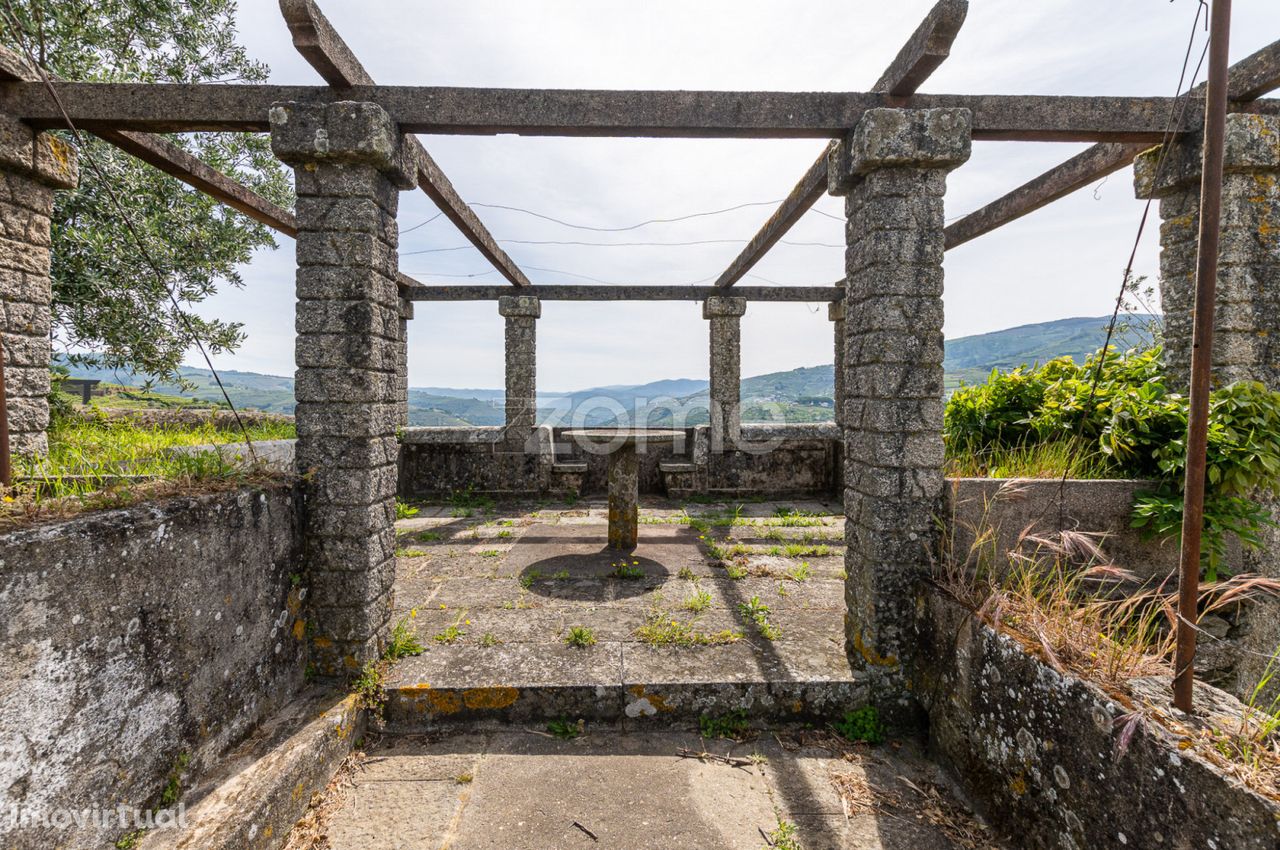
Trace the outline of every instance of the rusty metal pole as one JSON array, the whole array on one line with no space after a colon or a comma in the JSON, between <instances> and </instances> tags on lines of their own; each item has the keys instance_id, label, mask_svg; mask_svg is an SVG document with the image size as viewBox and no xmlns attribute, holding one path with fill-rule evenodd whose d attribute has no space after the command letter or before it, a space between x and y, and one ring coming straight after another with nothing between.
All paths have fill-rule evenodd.
<instances>
[{"instance_id":1,"label":"rusty metal pole","mask_svg":"<svg viewBox=\"0 0 1280 850\"><path fill-rule=\"evenodd\" d=\"M1209 71L1206 100L1195 299L1193 318L1192 351L1186 455L1175 666L1174 706L1187 713L1192 711L1204 503L1209 402L1220 228L1227 87L1228 52L1231 0L1212 0Z\"/></svg>"},{"instance_id":2,"label":"rusty metal pole","mask_svg":"<svg viewBox=\"0 0 1280 850\"><path fill-rule=\"evenodd\" d=\"M4 354L2 340L0 340L0 487L7 491L12 483L8 416L7 409L7 400L5 386L5 377Z\"/></svg>"}]
</instances>

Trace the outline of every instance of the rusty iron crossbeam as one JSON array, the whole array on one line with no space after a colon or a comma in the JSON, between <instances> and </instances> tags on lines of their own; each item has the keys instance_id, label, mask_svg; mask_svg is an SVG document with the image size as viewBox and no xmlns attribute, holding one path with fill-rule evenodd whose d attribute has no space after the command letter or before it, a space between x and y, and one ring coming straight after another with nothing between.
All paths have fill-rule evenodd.
<instances>
[{"instance_id":1,"label":"rusty iron crossbeam","mask_svg":"<svg viewBox=\"0 0 1280 850\"><path fill-rule=\"evenodd\" d=\"M1030 213L1129 165L1149 145L1100 143L1095 145L990 203L956 221L945 229L946 249L956 247ZM1276 41L1233 65L1228 74L1228 95L1231 100L1244 104L1280 87L1280 41ZM1203 84L1194 90L1203 91Z\"/></svg>"},{"instance_id":2,"label":"rusty iron crossbeam","mask_svg":"<svg viewBox=\"0 0 1280 850\"><path fill-rule=\"evenodd\" d=\"M1174 706L1185 712L1192 712L1201 563L1201 541L1203 529L1209 407L1224 165L1225 127L1228 93L1227 70L1231 0L1212 0L1209 59L1205 116L1195 297L1194 302L1188 422L1179 575L1178 621L1176 630L1175 675L1173 684Z\"/></svg>"},{"instance_id":3,"label":"rusty iron crossbeam","mask_svg":"<svg viewBox=\"0 0 1280 850\"><path fill-rule=\"evenodd\" d=\"M968 0L939 0L905 44L872 89L898 97L907 97L915 93L919 87L947 57L967 13ZM799 221L827 190L829 156L834 146L828 145L776 211L716 281L715 286L726 287L733 286Z\"/></svg>"},{"instance_id":4,"label":"rusty iron crossbeam","mask_svg":"<svg viewBox=\"0 0 1280 850\"><path fill-rule=\"evenodd\" d=\"M536 284L525 290L526 294L546 300L588 301L654 300L681 300L700 301L723 292L712 286L666 285L570 285ZM843 298L843 287L836 285L814 286L770 286L744 286L734 290L734 295L751 301L804 302L818 303L837 301ZM457 301L494 300L511 292L509 286L477 286L448 285L444 286L418 286L407 298L414 301Z\"/></svg>"},{"instance_id":5,"label":"rusty iron crossbeam","mask_svg":"<svg viewBox=\"0 0 1280 850\"><path fill-rule=\"evenodd\" d=\"M291 33L295 47L329 85L339 89L376 85L373 79L313 0L280 0L280 8ZM494 267L512 284L518 287L530 285L529 279L500 246L475 213L461 198L439 166L416 138L407 135L406 140L417 159L419 186L440 210Z\"/></svg>"},{"instance_id":6,"label":"rusty iron crossbeam","mask_svg":"<svg viewBox=\"0 0 1280 850\"><path fill-rule=\"evenodd\" d=\"M971 111L976 141L1110 141L1155 143L1164 140L1175 97L917 94L905 99L873 92L650 91L468 88L405 86L359 86L341 90L322 86L102 83L62 83L58 91L70 119L84 130L119 129L159 132L263 132L269 129L269 111L275 103L325 104L352 99L380 103L406 133L469 135L515 134L529 136L743 138L841 138L870 108L965 108ZM65 119L39 83L0 82L0 110L40 129L64 127ZM1201 103L1188 103L1181 125L1173 128L1175 137L1197 129L1204 119ZM1232 111L1280 115L1280 100L1260 100L1232 106Z\"/></svg>"}]
</instances>

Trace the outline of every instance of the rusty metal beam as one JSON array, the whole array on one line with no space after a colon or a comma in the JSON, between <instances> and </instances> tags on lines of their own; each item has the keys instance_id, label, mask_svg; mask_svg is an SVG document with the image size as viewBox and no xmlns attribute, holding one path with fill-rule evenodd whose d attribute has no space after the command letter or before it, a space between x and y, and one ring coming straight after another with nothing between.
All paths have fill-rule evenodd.
<instances>
[{"instance_id":1,"label":"rusty metal beam","mask_svg":"<svg viewBox=\"0 0 1280 850\"><path fill-rule=\"evenodd\" d=\"M1129 165L1149 144L1097 144L948 226L945 231L947 250L960 245L1034 211ZM1263 48L1232 66L1228 76L1228 97L1238 103L1246 103L1280 87L1280 40ZM1204 90L1202 84L1195 91Z\"/></svg>"},{"instance_id":2,"label":"rusty metal beam","mask_svg":"<svg viewBox=\"0 0 1280 850\"><path fill-rule=\"evenodd\" d=\"M355 86L374 86L375 82L345 42L332 26L313 0L280 0L280 8L291 33L295 47L320 75L333 87L343 89ZM417 159L420 187L442 212L495 268L512 284L518 287L531 284L526 276L499 245L470 207L463 201L439 166L416 138L407 135L406 140Z\"/></svg>"},{"instance_id":3,"label":"rusty metal beam","mask_svg":"<svg viewBox=\"0 0 1280 850\"><path fill-rule=\"evenodd\" d=\"M950 48L967 14L968 0L939 0L905 44L874 86L874 91L901 97L911 96L949 55ZM728 287L734 285L772 248L817 201L827 190L829 156L833 146L828 145L788 196L716 282L715 286Z\"/></svg>"},{"instance_id":4,"label":"rusty metal beam","mask_svg":"<svg viewBox=\"0 0 1280 850\"><path fill-rule=\"evenodd\" d=\"M872 92L617 91L613 90L507 89L385 86L338 89L311 86L191 84L63 83L57 88L72 121L89 132L112 129L176 132L262 132L269 129L268 111L277 103L324 104L353 99L380 103L407 133L470 135L512 134L587 137L798 138L841 138L869 109L888 107L970 109L975 140L1161 142L1175 98L1035 95L914 95L908 99ZM0 110L39 129L64 127L65 119L39 83L0 82ZM1203 104L1191 101L1173 135L1193 131L1203 122ZM1232 107L1235 112L1280 114L1280 101L1260 100Z\"/></svg>"}]
</instances>

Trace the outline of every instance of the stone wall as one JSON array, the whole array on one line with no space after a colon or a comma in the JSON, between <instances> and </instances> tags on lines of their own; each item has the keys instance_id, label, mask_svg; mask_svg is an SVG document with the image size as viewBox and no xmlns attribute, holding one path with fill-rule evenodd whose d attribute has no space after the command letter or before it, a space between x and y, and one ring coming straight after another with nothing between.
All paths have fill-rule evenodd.
<instances>
[{"instance_id":1,"label":"stone wall","mask_svg":"<svg viewBox=\"0 0 1280 850\"><path fill-rule=\"evenodd\" d=\"M8 420L12 450L18 455L46 453L49 406L52 313L51 268L51 221L55 189L75 188L78 178L76 152L65 142L6 117L0 117L0 340L3 344Z\"/></svg>"},{"instance_id":2,"label":"stone wall","mask_svg":"<svg viewBox=\"0 0 1280 850\"><path fill-rule=\"evenodd\" d=\"M501 427L409 428L402 431L399 494L402 499L434 498L468 490L495 496L535 496L575 491L586 496L606 492L608 455L588 451L564 435L564 429L541 426L534 430L533 451L512 448ZM639 455L639 491L682 498L693 496L833 496L839 476L840 443L835 425L822 423L806 425L745 425L740 429L743 448L713 453L709 426L686 428L684 440L646 447ZM752 451L752 444L769 450Z\"/></svg>"},{"instance_id":3,"label":"stone wall","mask_svg":"<svg viewBox=\"0 0 1280 850\"><path fill-rule=\"evenodd\" d=\"M121 830L10 830L13 806L24 812L156 805L175 765L186 759L183 781L202 774L264 718L295 696L304 681L304 621L298 617L305 593L295 587L299 546L299 505L293 486L282 485L263 490L242 490L112 510L0 535L0 844L3 848L110 847Z\"/></svg>"},{"instance_id":4,"label":"stone wall","mask_svg":"<svg viewBox=\"0 0 1280 850\"><path fill-rule=\"evenodd\" d=\"M1126 747L1121 743L1130 709L1091 684L1056 671L1027 653L1019 643L984 626L966 608L930 589L915 602L920 643L910 687L928 712L930 748L953 768L968 793L992 825L1030 850L1128 850L1135 848L1231 848L1235 850L1271 850L1280 845L1280 806L1250 791L1189 750L1180 749L1176 736L1140 720ZM1197 710L1212 702L1224 717L1239 716L1244 708L1208 686L1197 686ZM1154 696L1168 693L1167 683L1150 682L1145 690Z\"/></svg>"}]
</instances>

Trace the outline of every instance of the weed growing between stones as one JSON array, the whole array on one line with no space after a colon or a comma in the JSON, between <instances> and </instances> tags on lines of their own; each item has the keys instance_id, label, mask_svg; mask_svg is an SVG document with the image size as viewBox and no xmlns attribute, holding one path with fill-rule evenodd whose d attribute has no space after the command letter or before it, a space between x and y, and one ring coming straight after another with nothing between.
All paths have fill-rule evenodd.
<instances>
[{"instance_id":1,"label":"weed growing between stones","mask_svg":"<svg viewBox=\"0 0 1280 850\"><path fill-rule=\"evenodd\" d=\"M832 724L833 728L846 740L871 744L879 744L883 742L885 735L885 730L875 706L868 705L845 713L842 718Z\"/></svg>"},{"instance_id":2,"label":"weed growing between stones","mask_svg":"<svg viewBox=\"0 0 1280 850\"><path fill-rule=\"evenodd\" d=\"M410 519L417 516L420 512L419 508L411 505L397 498L395 503L396 513L396 520Z\"/></svg>"},{"instance_id":3,"label":"weed growing between stones","mask_svg":"<svg viewBox=\"0 0 1280 850\"><path fill-rule=\"evenodd\" d=\"M479 640L479 645L488 648L493 647L498 645L502 642L491 632L485 632Z\"/></svg>"},{"instance_id":4,"label":"weed growing between stones","mask_svg":"<svg viewBox=\"0 0 1280 850\"><path fill-rule=\"evenodd\" d=\"M791 569L786 572L787 578L795 582L805 582L811 577L812 573L810 566L806 561Z\"/></svg>"},{"instance_id":5,"label":"weed growing between stones","mask_svg":"<svg viewBox=\"0 0 1280 850\"><path fill-rule=\"evenodd\" d=\"M739 604L739 612L744 621L754 624L760 636L767 640L775 640L782 635L782 628L769 621L770 610L769 606L761 601L758 595L753 595L749 601Z\"/></svg>"},{"instance_id":6,"label":"weed growing between stones","mask_svg":"<svg viewBox=\"0 0 1280 850\"><path fill-rule=\"evenodd\" d=\"M385 660L393 661L406 657L420 655L425 649L417 637L416 631L409 622L416 617L417 609L412 609L408 617L401 619L393 626L384 655Z\"/></svg>"},{"instance_id":7,"label":"weed growing between stones","mask_svg":"<svg viewBox=\"0 0 1280 850\"><path fill-rule=\"evenodd\" d=\"M738 709L716 717L708 715L701 715L698 722L700 735L705 739L713 739L720 738L732 740L742 740L749 733L749 724L745 709Z\"/></svg>"},{"instance_id":8,"label":"weed growing between stones","mask_svg":"<svg viewBox=\"0 0 1280 850\"><path fill-rule=\"evenodd\" d=\"M595 645L597 641L592 628L581 626L571 626L568 631L565 640L566 644L573 647L584 648Z\"/></svg>"},{"instance_id":9,"label":"weed growing between stones","mask_svg":"<svg viewBox=\"0 0 1280 850\"><path fill-rule=\"evenodd\" d=\"M352 692L357 698L357 704L380 717L385 699L383 663L376 661L369 661L363 667L360 674L352 683Z\"/></svg>"},{"instance_id":10,"label":"weed growing between stones","mask_svg":"<svg viewBox=\"0 0 1280 850\"><path fill-rule=\"evenodd\" d=\"M555 737L562 740L572 740L577 738L585 733L585 721L580 719L575 722L571 722L566 719L551 720L547 725L548 732Z\"/></svg>"},{"instance_id":11,"label":"weed growing between stones","mask_svg":"<svg viewBox=\"0 0 1280 850\"><path fill-rule=\"evenodd\" d=\"M684 580L691 581L696 581L697 577L688 566L682 566L678 572L677 577Z\"/></svg>"},{"instance_id":12,"label":"weed growing between stones","mask_svg":"<svg viewBox=\"0 0 1280 850\"><path fill-rule=\"evenodd\" d=\"M668 611L659 608L655 608L650 611L644 624L636 630L635 634L641 642L651 645L695 646L718 645L733 643L744 638L742 632L727 629L713 633L706 633L696 628L697 619L682 621L672 616Z\"/></svg>"},{"instance_id":13,"label":"weed growing between stones","mask_svg":"<svg viewBox=\"0 0 1280 850\"><path fill-rule=\"evenodd\" d=\"M699 589L683 600L682 605L684 609L694 613L700 613L711 607L711 596L707 591Z\"/></svg>"},{"instance_id":14,"label":"weed growing between stones","mask_svg":"<svg viewBox=\"0 0 1280 850\"><path fill-rule=\"evenodd\" d=\"M644 571L639 565L640 561L634 560L629 563L624 559L620 561L611 564L612 570L608 573L608 577L626 580L639 580L644 578Z\"/></svg>"},{"instance_id":15,"label":"weed growing between stones","mask_svg":"<svg viewBox=\"0 0 1280 850\"><path fill-rule=\"evenodd\" d=\"M776 828L770 832L768 837L771 847L775 850L804 850L799 840L797 827L793 823L779 819Z\"/></svg>"},{"instance_id":16,"label":"weed growing between stones","mask_svg":"<svg viewBox=\"0 0 1280 850\"><path fill-rule=\"evenodd\" d=\"M467 633L461 626L469 626L471 621L466 619L467 611L463 610L458 616L453 623L434 636L435 641L442 644L453 644Z\"/></svg>"}]
</instances>

